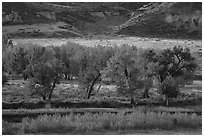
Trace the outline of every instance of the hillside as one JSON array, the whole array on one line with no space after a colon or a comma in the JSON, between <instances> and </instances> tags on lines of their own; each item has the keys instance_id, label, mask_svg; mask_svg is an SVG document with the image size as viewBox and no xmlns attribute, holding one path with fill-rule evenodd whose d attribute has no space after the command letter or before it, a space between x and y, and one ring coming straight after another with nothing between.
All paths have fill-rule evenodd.
<instances>
[{"instance_id":1,"label":"hillside","mask_svg":"<svg viewBox=\"0 0 204 137\"><path fill-rule=\"evenodd\" d=\"M202 7L202 3L178 3L160 2L152 3L136 2L132 3L118 2L89 2L80 2L76 3L72 2L22 2L8 2L10 3L2 2L2 11L3 34L7 34L13 38L23 38L42 37L46 38L55 37L84 37L88 38L99 35L114 36L119 34L136 36L171 37L185 37L194 38L192 37L200 38L202 33L201 31L202 23L202 15L201 11Z\"/></svg>"},{"instance_id":2,"label":"hillside","mask_svg":"<svg viewBox=\"0 0 204 137\"><path fill-rule=\"evenodd\" d=\"M130 19L123 24L119 26L116 32L116 33L120 34L133 35L143 35L156 36L177 37L191 37L189 38L196 37L201 38L202 34L202 3L150 3L138 9L133 13Z\"/></svg>"},{"instance_id":3,"label":"hillside","mask_svg":"<svg viewBox=\"0 0 204 137\"><path fill-rule=\"evenodd\" d=\"M18 38L21 37L63 37L88 36L101 34L108 35L114 32L115 27L120 25L129 19L129 17L134 10L140 7L146 3L98 3L94 2L90 3L84 3L82 2L78 3L70 2L66 3L60 2L59 3L55 2L39 3L40 2L31 3L19 2L17 3L3 3L3 32L8 34L12 37Z\"/></svg>"}]
</instances>

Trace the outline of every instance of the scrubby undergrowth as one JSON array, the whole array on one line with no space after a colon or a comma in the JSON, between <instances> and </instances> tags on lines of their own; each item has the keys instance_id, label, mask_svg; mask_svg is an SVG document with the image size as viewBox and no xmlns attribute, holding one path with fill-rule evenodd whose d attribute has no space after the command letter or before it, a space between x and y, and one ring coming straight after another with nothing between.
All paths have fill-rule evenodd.
<instances>
[{"instance_id":1,"label":"scrubby undergrowth","mask_svg":"<svg viewBox=\"0 0 204 137\"><path fill-rule=\"evenodd\" d=\"M156 129L171 130L179 128L187 128L196 129L201 128L202 124L202 117L194 114L191 115L178 113L174 114L148 112L144 113L144 112L138 110L131 114L124 115L125 112L122 111L116 115L114 114L110 114L106 113L102 114L96 114L92 115L87 113L83 115L67 115L63 116L57 115L49 116L51 115L46 115L40 116L35 119L24 118L21 123L14 124L3 121L3 134L30 134L47 133L45 132L52 133L61 133L61 134L65 132L69 134L73 134L77 132L79 134L91 132L95 132L103 130L105 131L107 130L116 131L120 130L143 129L151 130L149 129Z\"/></svg>"}]
</instances>

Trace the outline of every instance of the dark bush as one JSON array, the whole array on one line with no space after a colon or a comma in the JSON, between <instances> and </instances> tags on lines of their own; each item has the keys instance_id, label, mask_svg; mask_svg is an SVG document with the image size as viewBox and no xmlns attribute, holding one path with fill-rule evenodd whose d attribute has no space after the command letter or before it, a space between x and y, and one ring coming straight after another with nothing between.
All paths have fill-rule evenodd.
<instances>
[{"instance_id":1,"label":"dark bush","mask_svg":"<svg viewBox=\"0 0 204 137\"><path fill-rule=\"evenodd\" d=\"M7 76L3 73L2 76L2 85L5 85L6 84L8 80Z\"/></svg>"}]
</instances>

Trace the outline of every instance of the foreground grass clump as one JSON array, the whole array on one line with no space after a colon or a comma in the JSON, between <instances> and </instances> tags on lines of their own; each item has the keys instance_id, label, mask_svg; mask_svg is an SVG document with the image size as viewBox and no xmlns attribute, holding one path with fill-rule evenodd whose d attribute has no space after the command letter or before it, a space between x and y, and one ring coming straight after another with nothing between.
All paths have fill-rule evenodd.
<instances>
[{"instance_id":1,"label":"foreground grass clump","mask_svg":"<svg viewBox=\"0 0 204 137\"><path fill-rule=\"evenodd\" d=\"M141 129L159 129L170 130L178 128L190 128L194 129L197 128L201 128L202 122L201 116L198 116L194 114L190 115L177 113L175 114L163 113L145 112L138 111L131 114L124 115L124 112L121 112L116 115L108 113L94 114L87 113L83 115L67 115L63 116L59 115L52 115L54 116L46 115L40 116L35 119L24 118L21 123L15 124L10 124L6 122L3 122L3 134L12 134L13 132L9 133L9 130L13 130L16 129L16 134L26 134L49 133L67 133L69 134L76 133L78 134L86 132L95 132L103 130L107 130L116 131L120 130Z\"/></svg>"},{"instance_id":2,"label":"foreground grass clump","mask_svg":"<svg viewBox=\"0 0 204 137\"><path fill-rule=\"evenodd\" d=\"M3 120L2 123L2 134L17 134L18 132L21 127L21 123L14 123L16 124L10 123L8 122Z\"/></svg>"}]
</instances>

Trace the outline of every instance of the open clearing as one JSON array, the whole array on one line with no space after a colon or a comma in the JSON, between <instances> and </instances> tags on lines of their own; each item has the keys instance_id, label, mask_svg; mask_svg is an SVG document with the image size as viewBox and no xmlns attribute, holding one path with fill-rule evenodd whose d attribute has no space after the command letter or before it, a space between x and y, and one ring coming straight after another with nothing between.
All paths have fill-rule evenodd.
<instances>
[{"instance_id":1,"label":"open clearing","mask_svg":"<svg viewBox=\"0 0 204 137\"><path fill-rule=\"evenodd\" d=\"M42 39L34 39L36 38L30 39L12 39L14 43L14 44L19 43L33 43L38 44L43 46L47 46L51 45L56 46L60 46L67 43L68 42L72 42L87 46L95 46L99 45L108 46L112 46L116 45L118 46L124 44L132 45L136 46L140 48L156 48L160 49L167 48L174 46L180 45L181 46L190 48L192 50L199 51L201 52L202 45L202 41L200 40L184 40L172 39L154 38L134 37L120 37L108 39L101 39L97 37L95 38L93 37L92 39L78 38L74 38L64 39L58 38L60 39L55 38L49 39L50 38Z\"/></svg>"}]
</instances>

